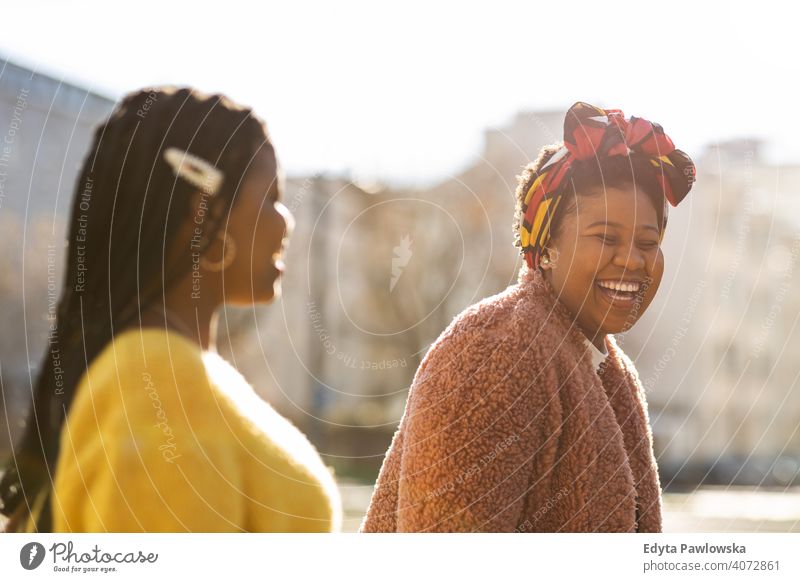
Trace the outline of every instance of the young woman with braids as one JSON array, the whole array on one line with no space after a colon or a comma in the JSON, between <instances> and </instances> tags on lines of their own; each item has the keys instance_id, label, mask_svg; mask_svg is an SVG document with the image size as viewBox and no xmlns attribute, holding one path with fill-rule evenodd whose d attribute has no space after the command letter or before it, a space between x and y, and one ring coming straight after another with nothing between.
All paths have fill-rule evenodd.
<instances>
[{"instance_id":1,"label":"young woman with braids","mask_svg":"<svg viewBox=\"0 0 800 582\"><path fill-rule=\"evenodd\" d=\"M11 517L7 530L88 532L95 531L331 531L338 527L341 512L333 478L308 440L258 396L240 375L213 351L217 309L223 302L241 305L269 302L279 291L282 247L292 228L292 217L280 201L282 188L275 153L260 118L221 95L206 95L190 89L160 88L129 94L97 131L80 175L70 220L64 286L50 343L34 390L33 405L23 438L6 467L0 485L2 512ZM50 354L56 342L60 355L57 369Z\"/></svg>"},{"instance_id":2,"label":"young woman with braids","mask_svg":"<svg viewBox=\"0 0 800 582\"><path fill-rule=\"evenodd\" d=\"M577 102L566 114L563 144L546 147L518 180L516 227L525 261L516 284L460 313L430 349L413 380L404 417L389 449L362 530L369 532L424 531L573 532L656 532L661 530L660 491L644 394L635 369L610 335L626 331L643 315L658 289L665 264L660 245L666 223L666 202L676 205L686 196L694 180L694 166L655 123Z\"/></svg>"}]
</instances>

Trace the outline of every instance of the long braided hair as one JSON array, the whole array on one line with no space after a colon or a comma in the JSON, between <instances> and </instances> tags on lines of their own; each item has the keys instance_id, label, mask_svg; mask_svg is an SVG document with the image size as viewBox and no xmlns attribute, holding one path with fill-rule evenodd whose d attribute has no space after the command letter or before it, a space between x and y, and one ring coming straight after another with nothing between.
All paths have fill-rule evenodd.
<instances>
[{"instance_id":1,"label":"long braided hair","mask_svg":"<svg viewBox=\"0 0 800 582\"><path fill-rule=\"evenodd\" d=\"M203 221L202 253L218 233L251 161L261 149L273 150L264 124L251 110L238 106L222 95L207 95L192 89L167 87L140 90L123 98L105 123L98 126L78 179L70 216L66 268L55 320L51 325L48 346L33 391L33 401L23 436L5 466L0 484L0 512L11 517L6 530L20 528L32 513L33 504L49 497L59 450L59 436L79 381L89 364L111 340L114 334L135 322L141 310L161 299L165 290L186 275L190 261L172 260L181 226L190 218L192 199L198 188L175 176L162 153L173 146L205 159L224 172L224 180L212 201L219 218ZM38 531L50 531L53 525L48 503L43 504L35 525Z\"/></svg>"}]
</instances>

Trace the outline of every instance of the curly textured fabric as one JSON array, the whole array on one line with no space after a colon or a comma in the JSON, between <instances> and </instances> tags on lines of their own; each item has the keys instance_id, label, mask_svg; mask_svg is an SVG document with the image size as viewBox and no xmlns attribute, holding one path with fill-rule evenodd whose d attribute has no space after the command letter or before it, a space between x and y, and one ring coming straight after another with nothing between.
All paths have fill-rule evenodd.
<instances>
[{"instance_id":1,"label":"curly textured fabric","mask_svg":"<svg viewBox=\"0 0 800 582\"><path fill-rule=\"evenodd\" d=\"M266 403L236 370L216 354L206 352L179 335L153 329L122 332L92 363L81 381L62 433L51 505L55 532L325 532L339 529L341 518L340 497L332 476L306 437Z\"/></svg>"},{"instance_id":2,"label":"curly textured fabric","mask_svg":"<svg viewBox=\"0 0 800 582\"><path fill-rule=\"evenodd\" d=\"M526 193L522 206L523 219L520 228L520 242L528 267L538 268L542 252L549 240L550 224L557 211L565 186L569 181L574 161L613 156L646 156L666 200L675 207L685 198L695 180L695 167L688 155L677 149L660 125L641 118L631 117L627 120L619 109L605 110L579 101L568 110L564 124L564 145L540 169Z\"/></svg>"},{"instance_id":3,"label":"curly textured fabric","mask_svg":"<svg viewBox=\"0 0 800 582\"><path fill-rule=\"evenodd\" d=\"M523 267L518 284L463 311L430 348L417 372L409 394L406 410L383 464L367 514L360 529L365 532L660 532L662 527L661 496L644 394L634 366L609 335L605 339L608 357L596 372L585 339L540 273Z\"/></svg>"}]
</instances>

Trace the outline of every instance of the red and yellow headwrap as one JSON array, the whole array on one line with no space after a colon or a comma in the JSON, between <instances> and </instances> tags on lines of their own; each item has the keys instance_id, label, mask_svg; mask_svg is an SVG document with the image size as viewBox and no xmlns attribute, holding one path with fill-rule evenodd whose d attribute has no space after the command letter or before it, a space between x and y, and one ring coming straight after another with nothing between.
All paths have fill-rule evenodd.
<instances>
[{"instance_id":1,"label":"red and yellow headwrap","mask_svg":"<svg viewBox=\"0 0 800 582\"><path fill-rule=\"evenodd\" d=\"M672 206L676 206L685 198L695 180L695 166L687 154L675 148L673 143L661 126L641 118L633 117L626 119L620 110L605 110L579 101L568 110L564 124L564 146L554 154L538 172L525 196L522 207L523 220L520 229L521 246L528 266L533 269L538 267L542 252L549 241L550 224L570 178L574 161L604 157L640 155L648 159L666 199Z\"/></svg>"}]
</instances>

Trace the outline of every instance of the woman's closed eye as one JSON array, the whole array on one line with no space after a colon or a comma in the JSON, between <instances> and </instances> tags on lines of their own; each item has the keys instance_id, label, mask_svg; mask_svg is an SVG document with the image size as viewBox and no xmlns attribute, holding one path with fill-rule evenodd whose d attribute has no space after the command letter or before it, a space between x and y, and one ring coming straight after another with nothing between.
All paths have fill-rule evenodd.
<instances>
[{"instance_id":1,"label":"woman's closed eye","mask_svg":"<svg viewBox=\"0 0 800 582\"><path fill-rule=\"evenodd\" d=\"M600 240L605 244L612 245L616 244L617 240L615 236L610 235L606 233L599 233L593 236Z\"/></svg>"},{"instance_id":2,"label":"woman's closed eye","mask_svg":"<svg viewBox=\"0 0 800 582\"><path fill-rule=\"evenodd\" d=\"M613 246L619 244L619 237L606 233L598 233L590 236L601 241L604 245ZM643 251L648 251L657 249L659 246L659 242L655 240L640 240L636 242L636 246Z\"/></svg>"}]
</instances>

